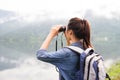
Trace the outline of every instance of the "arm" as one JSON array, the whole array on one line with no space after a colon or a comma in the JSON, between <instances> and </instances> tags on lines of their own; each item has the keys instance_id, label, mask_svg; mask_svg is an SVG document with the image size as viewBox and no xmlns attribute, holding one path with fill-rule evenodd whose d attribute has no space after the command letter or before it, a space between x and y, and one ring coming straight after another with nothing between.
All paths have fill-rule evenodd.
<instances>
[{"instance_id":1,"label":"arm","mask_svg":"<svg viewBox=\"0 0 120 80\"><path fill-rule=\"evenodd\" d=\"M61 26L59 25L58 25L54 27L53 26L50 32L45 40L42 45L40 49L44 49L47 50L47 49L50 44L50 43L52 40L59 32L58 32Z\"/></svg>"},{"instance_id":2,"label":"arm","mask_svg":"<svg viewBox=\"0 0 120 80\"><path fill-rule=\"evenodd\" d=\"M68 52L67 54L68 50L69 49L63 48L59 50L54 52L49 52L43 49L38 50L36 56L38 57L36 58L42 61L47 62L54 64L55 63L60 63L62 60L62 63L64 59L70 55Z\"/></svg>"},{"instance_id":3,"label":"arm","mask_svg":"<svg viewBox=\"0 0 120 80\"><path fill-rule=\"evenodd\" d=\"M69 54L65 52L67 51L65 49L61 49L57 51L53 52L47 52L47 48L48 48L50 43L55 36L59 33L59 30L61 26L59 25L54 27L53 27L45 40L42 45L40 49L38 50L36 55L38 59L46 62L53 63L61 62L61 59L62 61L65 57L69 56Z\"/></svg>"}]
</instances>

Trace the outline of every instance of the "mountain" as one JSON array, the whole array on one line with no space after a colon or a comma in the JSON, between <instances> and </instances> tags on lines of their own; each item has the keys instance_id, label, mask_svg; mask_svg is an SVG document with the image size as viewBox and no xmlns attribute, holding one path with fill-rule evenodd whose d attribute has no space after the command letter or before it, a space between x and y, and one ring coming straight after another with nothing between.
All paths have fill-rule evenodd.
<instances>
[{"instance_id":1,"label":"mountain","mask_svg":"<svg viewBox=\"0 0 120 80\"><path fill-rule=\"evenodd\" d=\"M9 63L9 61L6 63L1 61L4 61L4 57L8 59L18 60L20 58L25 58L31 56L35 56L36 51L37 51L42 43L49 32L50 29L53 25L60 24L66 25L66 19L59 19L54 20L50 18L47 18L42 21L39 19L36 20L32 22L26 22L25 20L21 20L25 17L23 16L19 16L12 12L0 10L0 18L1 16L0 20L3 20L4 22L5 23L0 23L0 61L1 65L0 66L2 66L0 69L1 70L8 68L12 68L16 66L16 63ZM92 30L92 37L91 39L94 47L98 53L102 54L105 58L105 59L112 58L118 58L120 57L119 55L120 49L119 51L120 35L120 26L119 28L120 23L120 19L112 18L107 18L99 16L95 16L91 13L92 14L87 14L85 15L85 19L89 20ZM55 44L54 39L50 46L50 51L53 50L54 50ZM41 16L38 16L38 18L41 18ZM4 20L8 18L10 20ZM60 36L59 37L60 39ZM60 40L59 41L60 43Z\"/></svg>"},{"instance_id":2,"label":"mountain","mask_svg":"<svg viewBox=\"0 0 120 80\"><path fill-rule=\"evenodd\" d=\"M0 36L1 36L8 33L13 31L17 29L18 28L20 27L15 27L19 25L18 22L17 17L18 17L15 13L10 11L0 10L0 33L1 31Z\"/></svg>"}]
</instances>

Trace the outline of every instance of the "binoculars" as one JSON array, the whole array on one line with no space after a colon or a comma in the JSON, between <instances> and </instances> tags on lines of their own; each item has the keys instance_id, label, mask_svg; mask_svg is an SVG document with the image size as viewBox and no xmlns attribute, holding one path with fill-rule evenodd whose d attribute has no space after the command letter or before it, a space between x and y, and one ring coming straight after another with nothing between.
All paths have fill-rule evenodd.
<instances>
[{"instance_id":1,"label":"binoculars","mask_svg":"<svg viewBox=\"0 0 120 80\"><path fill-rule=\"evenodd\" d=\"M66 26L61 26L61 29L60 27L59 32L65 32L66 28Z\"/></svg>"}]
</instances>

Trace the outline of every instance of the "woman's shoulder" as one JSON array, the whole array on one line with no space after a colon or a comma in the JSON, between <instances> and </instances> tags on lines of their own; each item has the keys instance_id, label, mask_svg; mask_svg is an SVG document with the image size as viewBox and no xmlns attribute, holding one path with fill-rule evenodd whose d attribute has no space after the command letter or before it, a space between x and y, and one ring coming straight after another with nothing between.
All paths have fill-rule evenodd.
<instances>
[{"instance_id":1,"label":"woman's shoulder","mask_svg":"<svg viewBox=\"0 0 120 80\"><path fill-rule=\"evenodd\" d=\"M74 55L76 55L76 52L68 48L68 46L64 47L59 50L61 51L65 54L69 56Z\"/></svg>"}]
</instances>

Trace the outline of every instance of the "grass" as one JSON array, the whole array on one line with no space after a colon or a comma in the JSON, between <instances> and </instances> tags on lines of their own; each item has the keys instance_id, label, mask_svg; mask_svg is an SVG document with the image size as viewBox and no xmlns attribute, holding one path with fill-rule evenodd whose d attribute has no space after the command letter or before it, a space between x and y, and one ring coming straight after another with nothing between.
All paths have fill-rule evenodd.
<instances>
[{"instance_id":1,"label":"grass","mask_svg":"<svg viewBox=\"0 0 120 80\"><path fill-rule=\"evenodd\" d=\"M109 68L108 72L109 76L110 74L111 80L120 80L120 61L119 61L115 63Z\"/></svg>"}]
</instances>

